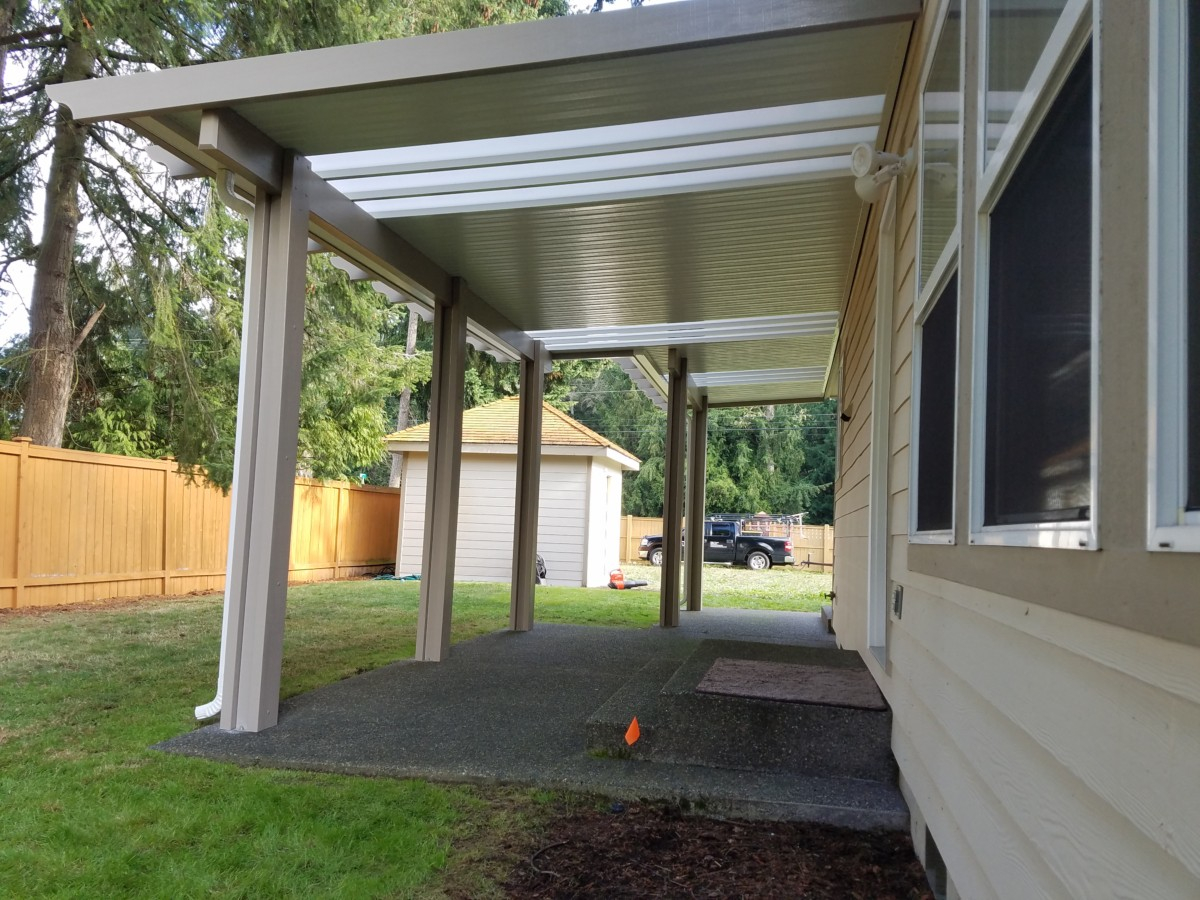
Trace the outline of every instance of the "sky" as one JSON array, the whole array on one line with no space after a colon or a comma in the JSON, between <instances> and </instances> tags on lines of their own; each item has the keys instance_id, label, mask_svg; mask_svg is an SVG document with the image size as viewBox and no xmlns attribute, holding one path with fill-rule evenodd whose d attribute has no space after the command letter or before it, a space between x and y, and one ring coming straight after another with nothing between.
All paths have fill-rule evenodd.
<instances>
[{"instance_id":1,"label":"sky","mask_svg":"<svg viewBox=\"0 0 1200 900\"><path fill-rule=\"evenodd\" d=\"M0 347L14 338L28 332L28 303L32 288L33 276L33 266L16 264L10 269L13 285L0 286ZM35 215L32 227L35 238L41 235L43 198L39 195L35 199ZM593 0L570 0L573 11L585 11L593 5ZM630 0L616 0L605 5L605 11L629 8ZM23 74L14 63L9 72L16 77L11 79L13 83L19 83ZM645 0L643 5L648 6L671 2L680 2L680 0Z\"/></svg>"}]
</instances>

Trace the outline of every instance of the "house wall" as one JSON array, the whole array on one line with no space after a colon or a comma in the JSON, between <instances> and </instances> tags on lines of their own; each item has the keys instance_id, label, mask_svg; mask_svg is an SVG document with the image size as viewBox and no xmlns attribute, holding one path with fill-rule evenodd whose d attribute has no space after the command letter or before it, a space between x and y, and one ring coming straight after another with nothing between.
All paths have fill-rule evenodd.
<instances>
[{"instance_id":1,"label":"house wall","mask_svg":"<svg viewBox=\"0 0 1200 900\"><path fill-rule=\"evenodd\" d=\"M514 455L463 453L455 570L456 581L510 582L511 578L516 471ZM583 585L587 502L588 457L542 457L537 547L549 569L548 584L568 586ZM424 526L428 454L409 454L405 458L402 519L397 549L397 574L420 572Z\"/></svg>"},{"instance_id":2,"label":"house wall","mask_svg":"<svg viewBox=\"0 0 1200 900\"><path fill-rule=\"evenodd\" d=\"M966 3L966 130L961 267L958 457L955 546L917 545L907 541L916 201L915 178L898 183L889 430L889 585L904 588L902 615L888 614L886 664L862 652L893 709L893 747L913 814L917 851L923 857L926 826L939 847L958 895L971 898L1100 897L1181 898L1200 894L1200 555L1146 552L1146 353L1148 4L1101 3L1097 43L1101 97L1100 283L1101 294L1099 551L970 546L968 530L971 352L973 328L975 107L979 64L977 3ZM836 489L835 625L840 644L865 652L867 537L875 284L879 202L873 208L841 332L842 407L853 415L842 428ZM929 2L915 31L886 148L904 152L916 141L918 84L940 3Z\"/></svg>"}]
</instances>

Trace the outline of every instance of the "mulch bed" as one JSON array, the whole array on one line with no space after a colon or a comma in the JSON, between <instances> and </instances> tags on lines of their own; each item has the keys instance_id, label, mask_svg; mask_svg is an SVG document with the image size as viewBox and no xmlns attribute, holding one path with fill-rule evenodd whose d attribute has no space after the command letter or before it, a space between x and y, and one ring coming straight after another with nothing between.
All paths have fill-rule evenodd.
<instances>
[{"instance_id":1,"label":"mulch bed","mask_svg":"<svg viewBox=\"0 0 1200 900\"><path fill-rule=\"evenodd\" d=\"M611 811L595 810L567 815L549 822L542 844L512 872L504 887L510 898L790 898L860 898L864 900L934 900L906 832L863 832L817 824L743 822L687 817L676 811L647 806L614 804Z\"/></svg>"}]
</instances>

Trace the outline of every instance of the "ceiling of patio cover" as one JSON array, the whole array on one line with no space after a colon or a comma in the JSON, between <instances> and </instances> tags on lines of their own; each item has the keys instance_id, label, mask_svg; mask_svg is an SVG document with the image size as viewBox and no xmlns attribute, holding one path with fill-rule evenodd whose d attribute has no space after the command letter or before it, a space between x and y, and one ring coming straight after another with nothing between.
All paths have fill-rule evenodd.
<instances>
[{"instance_id":1,"label":"ceiling of patio cover","mask_svg":"<svg viewBox=\"0 0 1200 900\"><path fill-rule=\"evenodd\" d=\"M197 147L202 110L231 109L279 145L310 157L314 171L449 272L462 276L489 305L558 352L636 351L662 373L673 345L687 355L697 390L715 403L766 403L822 396L841 308L856 261L866 209L853 190L847 155L855 142L881 142L919 0L687 0L674 4L233 62L62 86L53 93L80 118L124 120L201 169L216 169Z\"/></svg>"}]
</instances>

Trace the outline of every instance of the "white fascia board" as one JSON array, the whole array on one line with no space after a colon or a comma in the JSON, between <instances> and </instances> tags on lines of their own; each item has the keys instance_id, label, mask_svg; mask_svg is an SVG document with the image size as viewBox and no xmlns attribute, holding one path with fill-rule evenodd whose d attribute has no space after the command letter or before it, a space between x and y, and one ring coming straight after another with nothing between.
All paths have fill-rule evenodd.
<instances>
[{"instance_id":1,"label":"white fascia board","mask_svg":"<svg viewBox=\"0 0 1200 900\"><path fill-rule=\"evenodd\" d=\"M831 335L836 327L838 313L834 311L674 323L659 323L648 325L609 326L529 331L530 338L542 341L550 352L600 350L606 348L672 346L751 340L788 338L800 336Z\"/></svg>"},{"instance_id":2,"label":"white fascia board","mask_svg":"<svg viewBox=\"0 0 1200 900\"><path fill-rule=\"evenodd\" d=\"M445 194L429 196L359 201L359 205L367 213L379 219L389 219L612 202L648 197L798 183L839 177L850 178L848 157L838 156L745 166L724 167L687 172L532 187Z\"/></svg>"},{"instance_id":3,"label":"white fascia board","mask_svg":"<svg viewBox=\"0 0 1200 900\"><path fill-rule=\"evenodd\" d=\"M310 156L314 172L329 180L537 162L733 142L798 134L827 134L867 128L873 129L867 140L874 140L885 100L883 94L860 97L700 115L645 122L454 142Z\"/></svg>"},{"instance_id":4,"label":"white fascia board","mask_svg":"<svg viewBox=\"0 0 1200 900\"><path fill-rule=\"evenodd\" d=\"M797 368L771 369L697 373L692 377L698 387L706 388L801 382L822 382L825 376L825 367L801 367Z\"/></svg>"},{"instance_id":5,"label":"white fascia board","mask_svg":"<svg viewBox=\"0 0 1200 900\"><path fill-rule=\"evenodd\" d=\"M652 150L521 163L331 180L335 187L351 200L384 199L538 186L693 171L728 166L742 166L846 154L858 143L874 141L878 125L865 127L676 147Z\"/></svg>"},{"instance_id":6,"label":"white fascia board","mask_svg":"<svg viewBox=\"0 0 1200 900\"><path fill-rule=\"evenodd\" d=\"M717 44L888 23L910 22L921 13L918 0L697 0L598 15L566 16L529 22L228 61L48 86L50 98L70 107L75 120L87 122L154 115L174 110L215 108L286 97L360 90L530 68L554 69L589 60L610 59Z\"/></svg>"}]
</instances>

